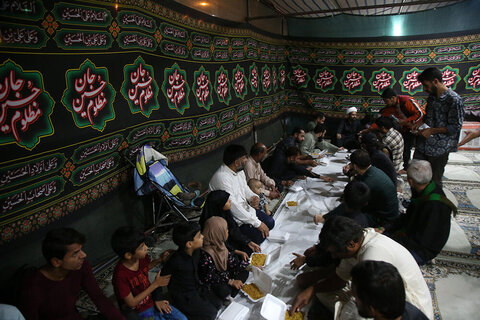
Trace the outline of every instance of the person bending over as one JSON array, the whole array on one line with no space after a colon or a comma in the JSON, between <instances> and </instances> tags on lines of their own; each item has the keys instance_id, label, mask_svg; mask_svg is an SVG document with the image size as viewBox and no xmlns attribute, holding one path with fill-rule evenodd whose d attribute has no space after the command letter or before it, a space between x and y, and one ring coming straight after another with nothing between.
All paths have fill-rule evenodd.
<instances>
[{"instance_id":1,"label":"person bending over","mask_svg":"<svg viewBox=\"0 0 480 320\"><path fill-rule=\"evenodd\" d=\"M370 201L365 208L365 212L371 220L370 226L381 227L385 227L395 219L398 215L398 201L396 188L391 179L381 170L371 165L371 161L368 153L364 150L356 150L351 154L350 159L351 163L344 168L344 170L348 168L352 170L355 176L354 180L363 182L368 185L371 195L375 197L375 201Z\"/></svg>"},{"instance_id":2,"label":"person bending over","mask_svg":"<svg viewBox=\"0 0 480 320\"><path fill-rule=\"evenodd\" d=\"M304 166L298 165L298 159L301 155L300 150L296 147L289 147L285 152L285 158L283 158L282 162L276 162L271 166L270 176L278 183L285 181L299 179L305 179L306 177L319 178L327 182L333 182L333 179L329 177L319 175L305 168Z\"/></svg>"},{"instance_id":3,"label":"person bending over","mask_svg":"<svg viewBox=\"0 0 480 320\"><path fill-rule=\"evenodd\" d=\"M404 247L393 240L377 232L372 228L365 229L351 219L339 216L327 219L319 235L319 244L322 249L329 253L333 259L340 259L340 263L333 273L328 274L321 280L311 284L299 294L296 297L290 310L292 314L307 305L315 294L327 313L326 318L333 318L334 303L338 301L345 306L354 304L351 294L348 290L348 282L351 278L351 270L357 263L367 260L373 260L389 262L397 268L405 283L406 299L427 315L429 319L433 319L433 310L430 292L419 268L411 254Z\"/></svg>"}]
</instances>

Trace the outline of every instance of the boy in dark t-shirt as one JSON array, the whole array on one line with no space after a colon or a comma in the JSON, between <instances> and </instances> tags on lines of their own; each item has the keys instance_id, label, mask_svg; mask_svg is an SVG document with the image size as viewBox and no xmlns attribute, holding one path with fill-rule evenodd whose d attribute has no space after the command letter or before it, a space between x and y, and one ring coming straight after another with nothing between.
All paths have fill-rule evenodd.
<instances>
[{"instance_id":1,"label":"boy in dark t-shirt","mask_svg":"<svg viewBox=\"0 0 480 320\"><path fill-rule=\"evenodd\" d=\"M120 260L115 268L112 281L117 299L119 304L125 312L133 309L138 314L138 319L171 320L188 320L180 311L169 304L168 300L156 297L158 301L154 301L152 294L156 289L167 285L170 279L169 275L161 277L159 273L151 284L148 276L149 270L159 263L164 261L169 252L164 252L158 260L151 261L147 253L148 248L145 243L145 237L143 233L132 227L121 227L116 230L111 239L111 243L113 250L119 255Z\"/></svg>"},{"instance_id":2,"label":"boy in dark t-shirt","mask_svg":"<svg viewBox=\"0 0 480 320\"><path fill-rule=\"evenodd\" d=\"M179 248L169 259L162 270L161 275L172 275L168 286L169 292L173 302L190 320L212 320L216 318L217 312L222 305L222 301L200 286L198 271L200 258L200 249L203 245L203 236L200 231L200 226L194 222L178 223L174 228L172 236L174 242Z\"/></svg>"},{"instance_id":3,"label":"boy in dark t-shirt","mask_svg":"<svg viewBox=\"0 0 480 320\"><path fill-rule=\"evenodd\" d=\"M42 253L48 264L41 267L23 281L20 295L19 308L26 319L39 320L51 320L62 319L79 320L83 319L76 308L76 303L81 288L86 292L105 318L109 320L121 320L125 319L121 313L103 293L96 281L90 265L86 259L86 254L83 250L83 245L85 241L85 236L72 228L60 228L49 231L42 243Z\"/></svg>"}]
</instances>

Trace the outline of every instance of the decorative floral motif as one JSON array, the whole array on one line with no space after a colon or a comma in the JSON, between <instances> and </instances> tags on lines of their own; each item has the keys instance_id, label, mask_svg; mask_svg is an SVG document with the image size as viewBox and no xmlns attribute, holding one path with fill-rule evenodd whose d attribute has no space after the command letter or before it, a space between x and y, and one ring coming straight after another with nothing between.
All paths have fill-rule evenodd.
<instances>
[{"instance_id":1,"label":"decorative floral motif","mask_svg":"<svg viewBox=\"0 0 480 320\"><path fill-rule=\"evenodd\" d=\"M45 19L44 19L42 23L42 27L51 35L55 32L59 25L54 19L52 15L50 14L49 13Z\"/></svg>"},{"instance_id":2,"label":"decorative floral motif","mask_svg":"<svg viewBox=\"0 0 480 320\"><path fill-rule=\"evenodd\" d=\"M120 32L121 30L121 29L116 21L112 21L112 23L109 28L110 33L112 34L113 38L116 38Z\"/></svg>"}]
</instances>

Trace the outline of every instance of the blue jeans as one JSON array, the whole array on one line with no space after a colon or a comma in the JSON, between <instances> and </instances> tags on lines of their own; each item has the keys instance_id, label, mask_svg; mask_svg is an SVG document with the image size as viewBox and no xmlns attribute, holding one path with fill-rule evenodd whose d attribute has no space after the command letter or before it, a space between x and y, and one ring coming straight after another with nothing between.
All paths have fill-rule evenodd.
<instances>
[{"instance_id":1,"label":"blue jeans","mask_svg":"<svg viewBox=\"0 0 480 320\"><path fill-rule=\"evenodd\" d=\"M138 319L141 320L188 320L186 316L181 312L177 309L172 306L169 306L173 309L172 310L170 314L165 313L162 314L159 310L154 307L148 309L138 314Z\"/></svg>"},{"instance_id":2,"label":"blue jeans","mask_svg":"<svg viewBox=\"0 0 480 320\"><path fill-rule=\"evenodd\" d=\"M256 228L249 224L243 224L239 227L241 232L245 235L252 241L259 245L263 242L266 238L263 237L260 231ZM273 218L262 211L260 210L256 210L256 215L258 219L262 222L271 230L275 227L275 222Z\"/></svg>"}]
</instances>

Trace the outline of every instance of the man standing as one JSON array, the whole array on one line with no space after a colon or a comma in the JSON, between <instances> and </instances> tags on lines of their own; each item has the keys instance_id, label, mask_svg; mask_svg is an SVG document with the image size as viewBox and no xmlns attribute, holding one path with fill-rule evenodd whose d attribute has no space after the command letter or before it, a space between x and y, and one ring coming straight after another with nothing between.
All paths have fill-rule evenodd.
<instances>
[{"instance_id":1,"label":"man standing","mask_svg":"<svg viewBox=\"0 0 480 320\"><path fill-rule=\"evenodd\" d=\"M244 170L247 182L248 180L253 179L259 180L262 184L261 191L268 197L272 199L279 198L280 194L275 186L275 181L266 175L260 164L260 163L264 161L267 155L267 150L266 146L262 142L258 142L251 147L250 151L250 155L247 159Z\"/></svg>"},{"instance_id":2,"label":"man standing","mask_svg":"<svg viewBox=\"0 0 480 320\"><path fill-rule=\"evenodd\" d=\"M243 170L247 159L247 153L243 146L237 145L230 145L226 147L223 156L223 163L220 167L214 174L209 183L209 188L211 191L216 190L224 190L230 194L231 204L231 211L236 221L239 223L241 232L247 236L256 244L261 244L269 234L269 230L273 229L275 223L274 219L263 212L264 211L253 209L258 206L260 200L258 196L249 189Z\"/></svg>"},{"instance_id":3,"label":"man standing","mask_svg":"<svg viewBox=\"0 0 480 320\"><path fill-rule=\"evenodd\" d=\"M411 132L412 127L424 117L425 111L416 100L409 96L399 95L391 88L388 88L383 91L381 96L386 106L380 110L380 115L385 117L394 118L398 121L404 141L403 162L404 163L403 167L405 171L408 166L408 162L410 161L411 149L414 145L415 137ZM369 129L365 129L364 132L372 131L378 128L376 124L373 124Z\"/></svg>"},{"instance_id":4,"label":"man standing","mask_svg":"<svg viewBox=\"0 0 480 320\"><path fill-rule=\"evenodd\" d=\"M417 160L413 159L410 164L407 171L407 180L411 187L412 191L412 198L407 210L406 214L400 216L398 219L387 232L390 237L407 248L420 266L434 258L442 249L448 239L450 230L451 214L452 210L456 211L455 205L447 199L441 187L436 185L432 178L432 170L429 162L424 160Z\"/></svg>"},{"instance_id":5,"label":"man standing","mask_svg":"<svg viewBox=\"0 0 480 320\"><path fill-rule=\"evenodd\" d=\"M445 167L448 161L449 153L457 151L457 145L465 114L464 105L461 97L443 83L442 72L434 67L425 69L417 78L422 83L424 91L430 95L427 100L426 113L423 119L423 124L427 125L423 129L421 121L414 126L414 129L419 129L415 149L414 158L429 161L432 167L433 179L438 186L442 186L442 178Z\"/></svg>"}]
</instances>

